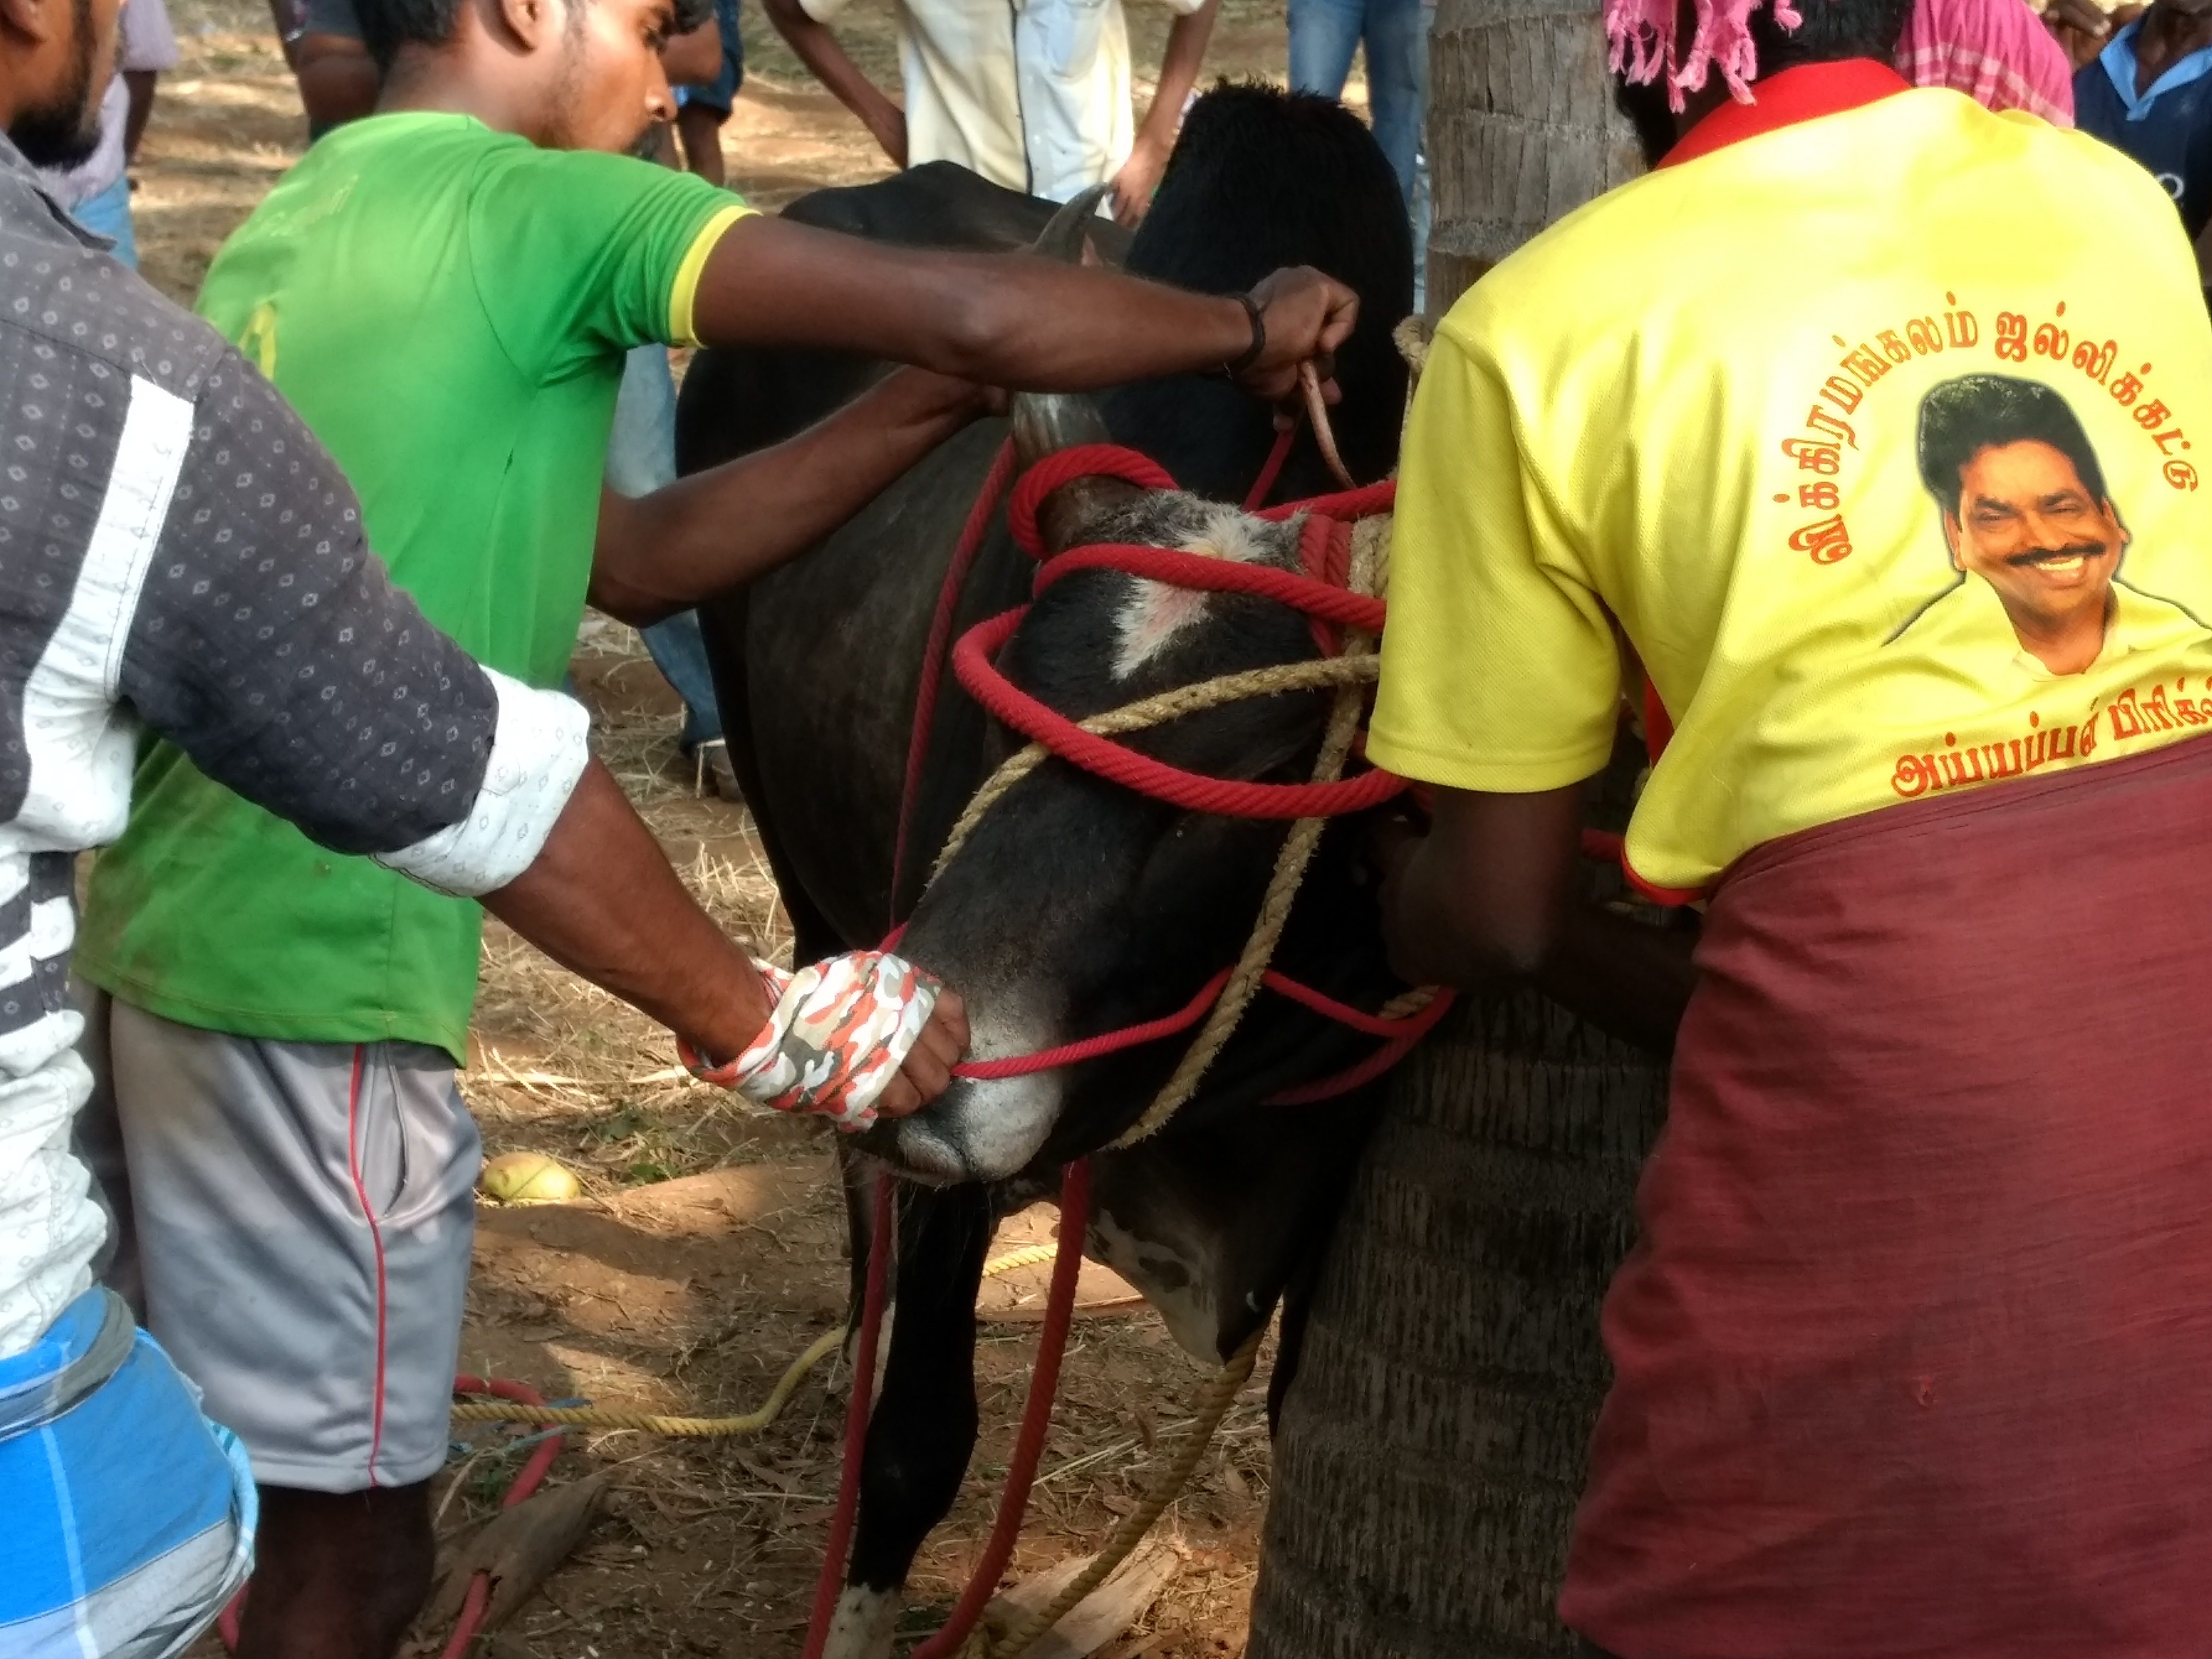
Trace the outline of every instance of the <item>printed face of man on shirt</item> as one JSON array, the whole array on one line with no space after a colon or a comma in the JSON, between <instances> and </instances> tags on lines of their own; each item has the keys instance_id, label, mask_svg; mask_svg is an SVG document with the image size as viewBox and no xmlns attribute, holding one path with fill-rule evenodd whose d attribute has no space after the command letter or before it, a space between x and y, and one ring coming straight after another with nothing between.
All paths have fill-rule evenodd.
<instances>
[{"instance_id":1,"label":"printed face of man on shirt","mask_svg":"<svg viewBox=\"0 0 2212 1659\"><path fill-rule=\"evenodd\" d=\"M1972 375L1945 382L1932 390L1921 408L1919 439L1921 474L1941 508L1942 531L1952 563L1963 578L1979 577L1996 591L2021 647L2054 675L2085 672L2101 652L2113 606L2113 581L2129 538L2105 487L2101 465L2072 407L2055 389L2039 382L1998 375Z\"/></svg>"},{"instance_id":2,"label":"printed face of man on shirt","mask_svg":"<svg viewBox=\"0 0 2212 1659\"><path fill-rule=\"evenodd\" d=\"M2047 443L2029 440L1979 449L1961 469L1959 511L1945 514L1944 529L1956 568L1982 576L1997 591L2022 647L2056 675L2084 672L2100 652L2112 601L2112 582L2127 538L2108 498L2094 497L2067 455Z\"/></svg>"}]
</instances>

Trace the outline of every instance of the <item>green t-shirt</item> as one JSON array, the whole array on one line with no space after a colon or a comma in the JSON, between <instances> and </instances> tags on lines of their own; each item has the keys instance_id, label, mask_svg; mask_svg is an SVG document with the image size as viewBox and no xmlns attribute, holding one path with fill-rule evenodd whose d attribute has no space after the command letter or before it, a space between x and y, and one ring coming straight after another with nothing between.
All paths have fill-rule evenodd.
<instances>
[{"instance_id":1,"label":"green t-shirt","mask_svg":"<svg viewBox=\"0 0 2212 1659\"><path fill-rule=\"evenodd\" d=\"M601 478L625 350L643 343L690 343L691 295L708 250L743 204L693 176L618 155L544 150L459 114L403 113L362 120L319 140L222 247L206 277L198 309L267 374L342 465L361 498L369 543L429 617L484 663L539 687L557 684L570 655L589 580ZM338 856L209 780L170 744L156 742L141 757L128 829L97 860L74 967L118 997L178 1022L251 1036L305 1042L416 1041L463 1056L477 978L481 913L476 902L440 896L362 859Z\"/></svg>"}]
</instances>

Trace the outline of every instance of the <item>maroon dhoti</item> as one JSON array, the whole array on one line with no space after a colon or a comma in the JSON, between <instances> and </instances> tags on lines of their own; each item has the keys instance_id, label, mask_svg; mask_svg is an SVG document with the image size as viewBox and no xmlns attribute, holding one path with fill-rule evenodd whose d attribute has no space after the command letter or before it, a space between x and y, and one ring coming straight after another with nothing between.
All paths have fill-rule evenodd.
<instances>
[{"instance_id":1,"label":"maroon dhoti","mask_svg":"<svg viewBox=\"0 0 2212 1659\"><path fill-rule=\"evenodd\" d=\"M1765 844L1732 866L1714 894L1674 1067L1669 1121L1638 1195L1644 1235L1608 1295L1603 1331L1619 1376L1600 1419L1561 1610L1570 1626L1626 1659L2206 1659L2212 1655L2212 738L2194 738L2144 756L1888 809Z\"/></svg>"}]
</instances>

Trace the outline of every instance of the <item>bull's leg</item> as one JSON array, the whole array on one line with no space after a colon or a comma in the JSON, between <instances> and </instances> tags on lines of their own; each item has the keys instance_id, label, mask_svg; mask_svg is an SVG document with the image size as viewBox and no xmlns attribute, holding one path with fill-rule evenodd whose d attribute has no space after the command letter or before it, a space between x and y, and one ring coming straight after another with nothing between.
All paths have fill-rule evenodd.
<instances>
[{"instance_id":1,"label":"bull's leg","mask_svg":"<svg viewBox=\"0 0 2212 1659\"><path fill-rule=\"evenodd\" d=\"M880 1398L872 1413L864 1451L860 1502L846 1585L826 1647L825 1659L888 1659L900 1608L899 1592L921 1541L951 1509L974 1448L978 1419L974 1375L975 1303L994 1220L990 1188L972 1185L939 1189L907 1188L902 1194L896 1285L896 1314Z\"/></svg>"}]
</instances>

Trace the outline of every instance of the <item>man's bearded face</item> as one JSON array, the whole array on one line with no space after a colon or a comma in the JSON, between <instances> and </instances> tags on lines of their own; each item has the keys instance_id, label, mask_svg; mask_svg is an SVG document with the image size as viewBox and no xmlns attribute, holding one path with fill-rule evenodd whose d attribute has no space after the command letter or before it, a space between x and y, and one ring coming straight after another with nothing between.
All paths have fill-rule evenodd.
<instances>
[{"instance_id":1,"label":"man's bearded face","mask_svg":"<svg viewBox=\"0 0 2212 1659\"><path fill-rule=\"evenodd\" d=\"M70 167L86 161L97 147L100 136L100 104L112 73L118 0L104 0L95 11L94 0L72 0L68 68L50 95L33 105L19 108L8 135L27 161L40 167Z\"/></svg>"},{"instance_id":2,"label":"man's bearded face","mask_svg":"<svg viewBox=\"0 0 2212 1659\"><path fill-rule=\"evenodd\" d=\"M675 21L671 0L566 0L562 38L557 46L563 58L554 90L555 118L550 124L550 141L555 147L652 155L659 126L674 118L674 100L659 53Z\"/></svg>"},{"instance_id":3,"label":"man's bearded face","mask_svg":"<svg viewBox=\"0 0 2212 1659\"><path fill-rule=\"evenodd\" d=\"M1996 590L2016 628L2048 635L2088 624L2092 615L2100 630L2114 574L2127 538L2109 500L2094 498L2063 453L2037 440L1982 448L1960 470L1961 493L1956 516L1945 514L1945 529L1957 568L1983 576Z\"/></svg>"}]
</instances>

